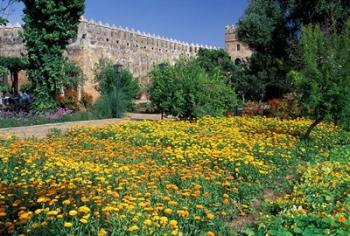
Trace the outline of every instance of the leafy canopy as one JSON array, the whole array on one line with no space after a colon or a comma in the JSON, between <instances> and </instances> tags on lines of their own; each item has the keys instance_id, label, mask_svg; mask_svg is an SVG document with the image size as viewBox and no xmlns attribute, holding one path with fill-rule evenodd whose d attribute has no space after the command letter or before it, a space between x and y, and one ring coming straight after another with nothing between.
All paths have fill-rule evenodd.
<instances>
[{"instance_id":1,"label":"leafy canopy","mask_svg":"<svg viewBox=\"0 0 350 236\"><path fill-rule=\"evenodd\" d=\"M226 82L219 70L214 73L207 73L196 60L184 59L180 59L174 66L167 64L163 66L157 67L151 72L152 84L149 92L152 103L163 113L167 115L172 115L184 119L193 119L208 115L217 116L221 116L227 111L233 108L237 102L234 90Z\"/></svg>"},{"instance_id":2,"label":"leafy canopy","mask_svg":"<svg viewBox=\"0 0 350 236\"><path fill-rule=\"evenodd\" d=\"M309 129L305 136L308 137L315 126L323 120L331 120L335 122L344 124L350 120L350 98L349 94L350 88L350 20L343 31L339 35L336 31L329 33L322 32L320 26L311 26L303 27L302 32L302 36L299 45L299 49L302 59L303 64L300 71L293 71L289 74L294 80L297 90L302 96L301 101L308 114L315 119L314 123Z\"/></svg>"},{"instance_id":3,"label":"leafy canopy","mask_svg":"<svg viewBox=\"0 0 350 236\"><path fill-rule=\"evenodd\" d=\"M328 32L335 27L337 32L341 32L344 25L350 16L350 1L334 0L251 0L245 14L239 21L237 32L240 40L247 43L255 51L249 62L249 67L245 68L245 73L251 81L255 81L262 86L255 89L262 90L261 96L252 96L256 99L268 99L280 97L294 90L293 86L287 78L288 71L301 67L301 59L297 47L300 37L302 24L319 24L322 32Z\"/></svg>"},{"instance_id":4,"label":"leafy canopy","mask_svg":"<svg viewBox=\"0 0 350 236\"><path fill-rule=\"evenodd\" d=\"M70 66L67 66L67 59L62 56L67 44L72 40L76 38L80 18L84 11L84 0L21 0L24 4L24 30L23 34L28 55L29 67L29 79L33 84L34 101L33 106L35 110L40 111L52 109L57 105L55 99L56 95L63 89L66 73Z\"/></svg>"}]
</instances>

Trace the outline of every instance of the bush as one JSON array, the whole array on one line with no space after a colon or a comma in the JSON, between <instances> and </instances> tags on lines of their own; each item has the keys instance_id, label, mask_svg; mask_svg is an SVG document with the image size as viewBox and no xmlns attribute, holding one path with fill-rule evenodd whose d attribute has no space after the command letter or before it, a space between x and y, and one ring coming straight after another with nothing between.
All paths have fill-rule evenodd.
<instances>
[{"instance_id":1,"label":"bush","mask_svg":"<svg viewBox=\"0 0 350 236\"><path fill-rule=\"evenodd\" d=\"M138 82L134 80L131 73L127 70L123 69L119 72L117 72L115 67L112 62L106 59L101 59L96 66L95 71L95 79L98 84L96 88L100 93L101 97L97 103L97 111L104 111L103 114L115 114L111 117L120 117L121 115L120 111L124 112L128 109L132 109L132 103L133 99L137 97L140 89ZM107 106L108 104L112 106L118 104L118 108L106 108L102 109L103 106ZM117 99L122 99L119 101L115 100ZM125 108L120 107L125 105ZM110 111L106 113L107 109ZM119 116L116 116L118 112ZM110 117L110 115L107 116Z\"/></svg>"},{"instance_id":2,"label":"bush","mask_svg":"<svg viewBox=\"0 0 350 236\"><path fill-rule=\"evenodd\" d=\"M126 103L127 101L126 96L121 88L115 88L115 87L107 94L103 94L97 101L95 105L95 109L96 115L99 118L121 118L124 113L125 113L127 109L127 105Z\"/></svg>"},{"instance_id":3,"label":"bush","mask_svg":"<svg viewBox=\"0 0 350 236\"><path fill-rule=\"evenodd\" d=\"M132 108L132 101L138 94L140 89L139 85L133 78L131 73L127 70L123 69L118 73L112 62L106 59L101 59L96 66L95 73L95 79L98 84L96 88L100 92L101 96L96 103L95 110L100 118L120 118L125 111Z\"/></svg>"},{"instance_id":4,"label":"bush","mask_svg":"<svg viewBox=\"0 0 350 236\"><path fill-rule=\"evenodd\" d=\"M173 66L167 64L156 67L151 73L152 84L149 91L151 101L156 108L163 114L176 116L181 119L193 119L207 115L216 116L222 116L228 110L233 109L237 102L235 94L231 87L225 83L223 77L217 69L215 73L207 73L196 61L192 60L181 59Z\"/></svg>"},{"instance_id":5,"label":"bush","mask_svg":"<svg viewBox=\"0 0 350 236\"><path fill-rule=\"evenodd\" d=\"M287 94L289 95L285 95L282 99L273 99L268 101L270 114L275 117L283 118L284 119L291 118L293 119L301 116L302 112L302 110L297 98L296 95L292 94Z\"/></svg>"},{"instance_id":6,"label":"bush","mask_svg":"<svg viewBox=\"0 0 350 236\"><path fill-rule=\"evenodd\" d=\"M244 104L243 115L252 116L263 115L265 111L264 104L259 102L248 101Z\"/></svg>"}]
</instances>

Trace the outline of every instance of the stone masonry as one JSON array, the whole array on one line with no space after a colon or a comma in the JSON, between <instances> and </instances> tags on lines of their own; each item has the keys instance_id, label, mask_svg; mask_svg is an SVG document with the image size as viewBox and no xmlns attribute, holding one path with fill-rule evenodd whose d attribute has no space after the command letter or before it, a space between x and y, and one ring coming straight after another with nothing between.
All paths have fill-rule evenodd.
<instances>
[{"instance_id":1,"label":"stone masonry","mask_svg":"<svg viewBox=\"0 0 350 236\"><path fill-rule=\"evenodd\" d=\"M149 84L148 74L154 65L166 62L173 63L181 56L191 57L195 56L200 48L214 49L214 47L205 46L196 44L191 44L138 31L113 25L105 24L82 18L78 30L78 38L68 46L66 52L66 56L80 67L85 77L85 84L83 88L84 92L91 95L95 98L99 95L95 89L94 72L94 67L101 57L109 59L114 63L129 69L135 78L144 87ZM21 26L18 24L4 27L0 27L0 56L14 56L18 57L27 54L22 40L20 36ZM246 46L242 44L241 50L235 51L238 42L232 31L232 27L226 27L226 48L233 60L251 55L248 53L245 54ZM25 83L25 73L21 72L19 78L21 83Z\"/></svg>"},{"instance_id":2,"label":"stone masonry","mask_svg":"<svg viewBox=\"0 0 350 236\"><path fill-rule=\"evenodd\" d=\"M229 54L231 58L236 64L241 62L247 58L251 57L251 56L253 52L249 49L248 45L239 41L237 37L235 25L225 26L225 45L227 53Z\"/></svg>"}]
</instances>

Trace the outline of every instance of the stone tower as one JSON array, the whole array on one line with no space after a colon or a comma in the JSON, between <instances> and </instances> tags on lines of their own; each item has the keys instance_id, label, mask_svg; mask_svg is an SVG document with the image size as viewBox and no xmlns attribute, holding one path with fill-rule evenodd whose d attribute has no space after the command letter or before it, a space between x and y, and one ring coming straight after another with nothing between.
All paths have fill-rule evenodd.
<instances>
[{"instance_id":1,"label":"stone tower","mask_svg":"<svg viewBox=\"0 0 350 236\"><path fill-rule=\"evenodd\" d=\"M245 60L250 57L251 57L252 53L247 44L243 43L239 41L236 32L236 26L234 25L230 25L225 27L225 47L233 62L237 64L244 60Z\"/></svg>"}]
</instances>

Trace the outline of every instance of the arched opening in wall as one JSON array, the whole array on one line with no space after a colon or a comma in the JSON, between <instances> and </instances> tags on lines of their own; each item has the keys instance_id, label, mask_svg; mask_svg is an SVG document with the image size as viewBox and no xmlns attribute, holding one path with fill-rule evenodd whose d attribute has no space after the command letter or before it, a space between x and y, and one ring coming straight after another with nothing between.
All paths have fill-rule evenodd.
<instances>
[{"instance_id":1,"label":"arched opening in wall","mask_svg":"<svg viewBox=\"0 0 350 236\"><path fill-rule=\"evenodd\" d=\"M238 57L235 61L235 65L240 65L242 62L243 61L239 58Z\"/></svg>"},{"instance_id":2,"label":"arched opening in wall","mask_svg":"<svg viewBox=\"0 0 350 236\"><path fill-rule=\"evenodd\" d=\"M236 50L239 51L241 50L241 45L239 44L236 45Z\"/></svg>"}]
</instances>

